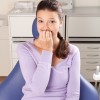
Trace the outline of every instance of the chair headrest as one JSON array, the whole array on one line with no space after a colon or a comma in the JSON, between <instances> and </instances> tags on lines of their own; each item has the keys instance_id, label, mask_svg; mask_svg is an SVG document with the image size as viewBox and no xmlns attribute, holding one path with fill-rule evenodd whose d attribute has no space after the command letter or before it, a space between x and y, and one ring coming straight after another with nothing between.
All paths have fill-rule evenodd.
<instances>
[{"instance_id":1,"label":"chair headrest","mask_svg":"<svg viewBox=\"0 0 100 100\"><path fill-rule=\"evenodd\" d=\"M37 28L37 19L35 18L32 25L32 34L34 38L38 38L39 34Z\"/></svg>"}]
</instances>

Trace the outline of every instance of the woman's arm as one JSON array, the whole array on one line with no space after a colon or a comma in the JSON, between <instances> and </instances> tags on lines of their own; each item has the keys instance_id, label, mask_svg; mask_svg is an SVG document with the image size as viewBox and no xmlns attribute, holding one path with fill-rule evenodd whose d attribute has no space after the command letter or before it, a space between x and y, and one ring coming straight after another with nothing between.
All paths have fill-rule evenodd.
<instances>
[{"instance_id":1,"label":"woman's arm","mask_svg":"<svg viewBox=\"0 0 100 100\"><path fill-rule=\"evenodd\" d=\"M31 87L29 88L31 88L34 95L42 95L40 94L44 93L45 90L48 84L48 83L50 76L51 66L52 56L52 52L43 50L39 60L38 63L39 64L36 64L34 56L33 58L32 55L27 46L25 46L25 42L24 44L20 44L18 47L18 56L19 60L22 73L23 76L27 85Z\"/></svg>"},{"instance_id":2,"label":"woman's arm","mask_svg":"<svg viewBox=\"0 0 100 100\"><path fill-rule=\"evenodd\" d=\"M64 100L79 100L80 92L80 53L78 49L79 48L75 48L75 52L72 58L71 65L71 67L69 69L69 79L67 87L66 99Z\"/></svg>"}]
</instances>

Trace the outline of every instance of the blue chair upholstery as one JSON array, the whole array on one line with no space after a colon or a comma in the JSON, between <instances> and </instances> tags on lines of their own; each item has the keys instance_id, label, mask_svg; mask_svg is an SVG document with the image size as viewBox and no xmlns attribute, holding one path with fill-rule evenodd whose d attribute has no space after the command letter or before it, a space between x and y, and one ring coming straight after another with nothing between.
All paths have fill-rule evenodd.
<instances>
[{"instance_id":1,"label":"blue chair upholstery","mask_svg":"<svg viewBox=\"0 0 100 100\"><path fill-rule=\"evenodd\" d=\"M80 77L80 100L99 100L99 96L96 89L95 89L93 85L91 85L91 83L86 80L81 74Z\"/></svg>"},{"instance_id":2,"label":"blue chair upholstery","mask_svg":"<svg viewBox=\"0 0 100 100\"><path fill-rule=\"evenodd\" d=\"M34 38L38 38L39 34L37 28L37 19L35 18L32 25L32 34Z\"/></svg>"},{"instance_id":3,"label":"blue chair upholstery","mask_svg":"<svg viewBox=\"0 0 100 100\"><path fill-rule=\"evenodd\" d=\"M17 62L17 63L12 71L5 80L0 86L0 100L21 100L22 95L23 97L22 91L22 87L25 83L25 82L21 73L20 66L19 67L19 62Z\"/></svg>"},{"instance_id":4,"label":"blue chair upholstery","mask_svg":"<svg viewBox=\"0 0 100 100\"><path fill-rule=\"evenodd\" d=\"M25 83L25 82L22 75L20 68L19 62L17 62L17 63L12 71L2 84L0 86L0 100L21 100L22 96L23 96L22 89L22 88ZM81 76L80 77L80 100L99 100L98 94L95 88L86 80Z\"/></svg>"}]
</instances>

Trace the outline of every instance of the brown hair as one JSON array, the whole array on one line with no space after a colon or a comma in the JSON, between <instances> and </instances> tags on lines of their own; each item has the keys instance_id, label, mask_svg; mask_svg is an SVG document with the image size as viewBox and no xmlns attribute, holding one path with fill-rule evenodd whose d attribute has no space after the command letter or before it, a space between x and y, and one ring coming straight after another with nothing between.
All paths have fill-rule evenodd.
<instances>
[{"instance_id":1,"label":"brown hair","mask_svg":"<svg viewBox=\"0 0 100 100\"><path fill-rule=\"evenodd\" d=\"M57 12L60 19L61 21L63 18L63 13L61 5L58 1L54 0L44 0L40 1L40 2L37 7L36 14L37 16L37 12L40 10L43 10L48 9L48 10ZM60 40L59 46L57 48L55 52L55 53L58 58L62 58L62 59L66 58L69 52L68 46L68 42L64 39L63 38L59 32L58 31L58 35L57 35Z\"/></svg>"}]
</instances>

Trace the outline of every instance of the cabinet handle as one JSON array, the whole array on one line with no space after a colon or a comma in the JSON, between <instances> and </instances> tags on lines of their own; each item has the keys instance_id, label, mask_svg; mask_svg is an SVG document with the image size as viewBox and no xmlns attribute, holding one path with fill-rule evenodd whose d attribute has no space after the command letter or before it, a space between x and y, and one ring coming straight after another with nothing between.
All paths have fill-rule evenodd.
<instances>
[{"instance_id":1,"label":"cabinet handle","mask_svg":"<svg viewBox=\"0 0 100 100\"><path fill-rule=\"evenodd\" d=\"M17 43L24 42L26 41L13 41L13 43Z\"/></svg>"},{"instance_id":2,"label":"cabinet handle","mask_svg":"<svg viewBox=\"0 0 100 100\"><path fill-rule=\"evenodd\" d=\"M88 64L96 64L100 62L98 62L85 62Z\"/></svg>"},{"instance_id":3,"label":"cabinet handle","mask_svg":"<svg viewBox=\"0 0 100 100\"><path fill-rule=\"evenodd\" d=\"M99 49L99 47L86 47L89 49Z\"/></svg>"},{"instance_id":4,"label":"cabinet handle","mask_svg":"<svg viewBox=\"0 0 100 100\"><path fill-rule=\"evenodd\" d=\"M86 56L92 57L96 57L100 55L97 54L93 55L89 54Z\"/></svg>"},{"instance_id":5,"label":"cabinet handle","mask_svg":"<svg viewBox=\"0 0 100 100\"><path fill-rule=\"evenodd\" d=\"M93 68L95 69L88 69L88 68L85 70L91 71L95 71L97 69Z\"/></svg>"}]
</instances>

